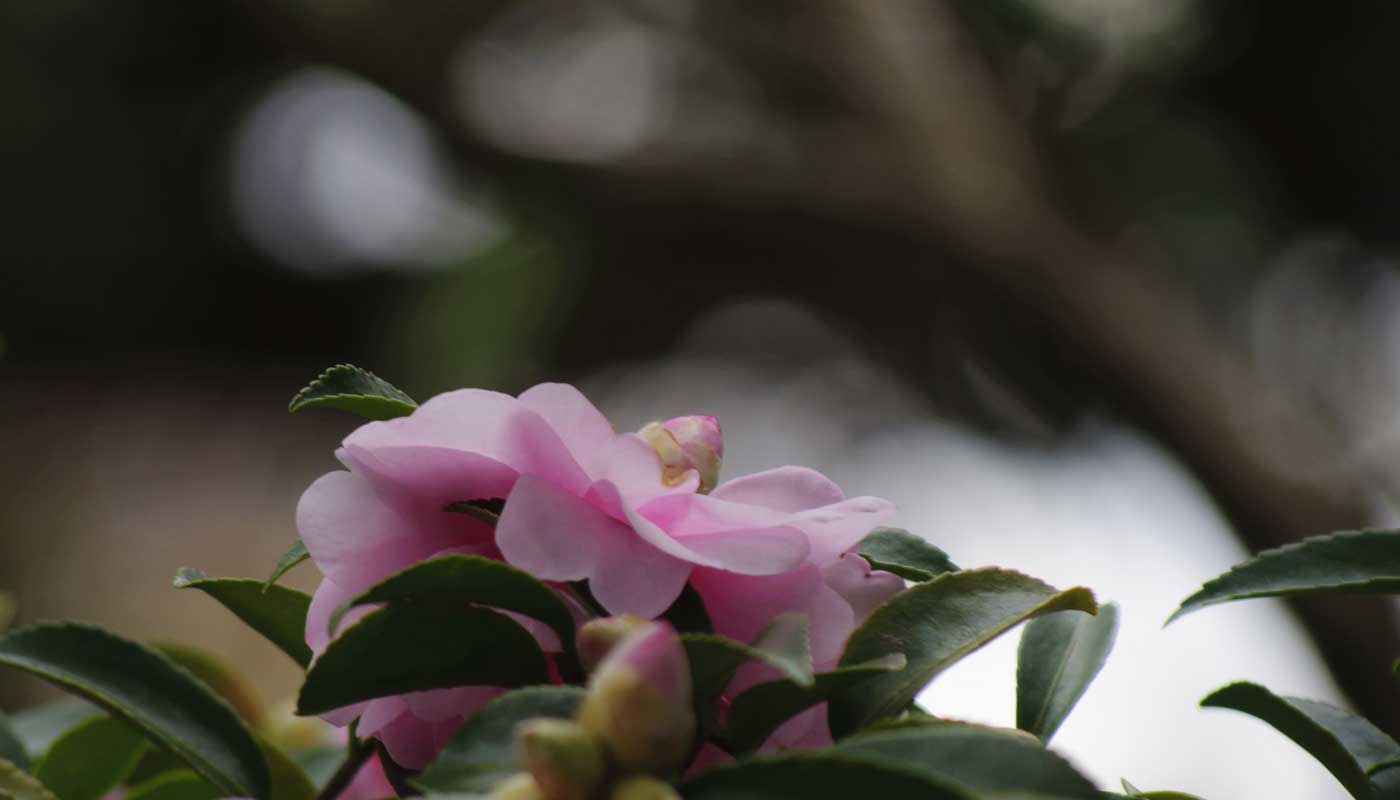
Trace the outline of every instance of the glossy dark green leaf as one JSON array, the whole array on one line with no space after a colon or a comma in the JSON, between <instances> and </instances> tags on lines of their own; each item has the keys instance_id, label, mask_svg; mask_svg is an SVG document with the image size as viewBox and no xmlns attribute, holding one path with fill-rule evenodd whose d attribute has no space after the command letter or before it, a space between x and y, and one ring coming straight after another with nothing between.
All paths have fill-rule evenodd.
<instances>
[{"instance_id":1,"label":"glossy dark green leaf","mask_svg":"<svg viewBox=\"0 0 1400 800\"><path fill-rule=\"evenodd\" d=\"M1257 684L1240 682L1228 685L1212 693L1201 701L1201 706L1233 709L1253 716L1267 723L1292 740L1325 766L1356 799L1365 800L1379 797L1367 773L1371 769L1400 758L1400 745L1365 719L1333 706L1315 701L1277 695Z\"/></svg>"},{"instance_id":2,"label":"glossy dark green leaf","mask_svg":"<svg viewBox=\"0 0 1400 800\"><path fill-rule=\"evenodd\" d=\"M216 800L223 796L219 789L190 770L180 769L161 773L146 780L129 789L124 795L123 800Z\"/></svg>"},{"instance_id":3,"label":"glossy dark green leaf","mask_svg":"<svg viewBox=\"0 0 1400 800\"><path fill-rule=\"evenodd\" d=\"M515 686L549 683L549 675L545 658L534 638L520 625L503 614L482 607L403 603L376 610L342 632L327 648L309 672L298 697L298 714L308 715L322 713L368 699L414 691L470 685Z\"/></svg>"},{"instance_id":4,"label":"glossy dark green leaf","mask_svg":"<svg viewBox=\"0 0 1400 800\"><path fill-rule=\"evenodd\" d=\"M552 589L526 572L500 561L473 555L451 554L426 560L388 577L342 604L330 617L329 627L333 633L343 615L353 607L373 603L389 603L417 600L427 603L460 605L471 603L517 612L546 623L559 635L561 642L571 649L574 635L574 621L566 605Z\"/></svg>"},{"instance_id":5,"label":"glossy dark green leaf","mask_svg":"<svg viewBox=\"0 0 1400 800\"><path fill-rule=\"evenodd\" d=\"M429 766L412 783L429 792L468 792L487 791L503 777L520 769L516 748L515 728L523 721L539 717L571 719L586 694L582 688L565 686L534 686L509 692L493 700L464 723Z\"/></svg>"},{"instance_id":6,"label":"glossy dark green leaf","mask_svg":"<svg viewBox=\"0 0 1400 800\"><path fill-rule=\"evenodd\" d=\"M25 770L29 769L32 763L28 750L19 735L15 730L9 717L0 711L0 760L8 761Z\"/></svg>"},{"instance_id":7,"label":"glossy dark green leaf","mask_svg":"<svg viewBox=\"0 0 1400 800\"><path fill-rule=\"evenodd\" d=\"M272 572L264 583L264 591L275 585L280 578L296 566L309 559L309 553L303 541L298 538L277 562Z\"/></svg>"},{"instance_id":8,"label":"glossy dark green leaf","mask_svg":"<svg viewBox=\"0 0 1400 800\"><path fill-rule=\"evenodd\" d=\"M4 759L0 759L0 798L7 800L57 800L53 794L36 779L14 764Z\"/></svg>"},{"instance_id":9,"label":"glossy dark green leaf","mask_svg":"<svg viewBox=\"0 0 1400 800\"><path fill-rule=\"evenodd\" d=\"M881 528L871 533L860 543L858 553L871 563L872 568L890 572L908 580L919 582L927 581L938 575L958 569L944 552L921 537L904 530L892 528Z\"/></svg>"},{"instance_id":10,"label":"glossy dark green leaf","mask_svg":"<svg viewBox=\"0 0 1400 800\"><path fill-rule=\"evenodd\" d=\"M346 364L330 367L294 396L289 404L289 411L296 412L306 408L323 407L339 409L372 420L384 420L409 415L418 405L408 395L369 371Z\"/></svg>"},{"instance_id":11,"label":"glossy dark green leaf","mask_svg":"<svg viewBox=\"0 0 1400 800\"><path fill-rule=\"evenodd\" d=\"M123 719L103 716L88 720L58 738L35 767L34 775L61 800L96 800L125 780L133 771L149 746L143 733Z\"/></svg>"},{"instance_id":12,"label":"glossy dark green leaf","mask_svg":"<svg viewBox=\"0 0 1400 800\"><path fill-rule=\"evenodd\" d=\"M700 595L688 582L675 602L660 617L668 622L680 633L713 633L713 627L706 608Z\"/></svg>"},{"instance_id":13,"label":"glossy dark green leaf","mask_svg":"<svg viewBox=\"0 0 1400 800\"><path fill-rule=\"evenodd\" d=\"M741 693L733 700L726 718L726 744L729 751L736 754L744 754L757 750L778 727L794 716L829 699L831 695L876 675L902 669L907 663L902 653L867 663L842 667L832 671L817 673L812 684L805 686L786 678L758 684Z\"/></svg>"},{"instance_id":14,"label":"glossy dark green leaf","mask_svg":"<svg viewBox=\"0 0 1400 800\"><path fill-rule=\"evenodd\" d=\"M1097 616L1074 610L1042 616L1028 623L1022 633L1018 651L1017 682L1017 727L1034 735L1048 743L1103 666L1112 648L1118 627L1118 607L1111 602L1101 606Z\"/></svg>"},{"instance_id":15,"label":"glossy dark green leaf","mask_svg":"<svg viewBox=\"0 0 1400 800\"><path fill-rule=\"evenodd\" d=\"M974 793L950 781L941 781L927 772L885 761L879 761L851 753L818 751L787 755L752 758L707 771L682 783L677 789L685 800L813 800L817 798L916 798L920 800L972 800Z\"/></svg>"},{"instance_id":16,"label":"glossy dark green leaf","mask_svg":"<svg viewBox=\"0 0 1400 800\"><path fill-rule=\"evenodd\" d=\"M760 661L777 669L782 676L802 686L812 686L813 672L806 617L798 612L778 615L749 645L715 634L688 633L680 636L688 658L692 676L694 700L703 725L709 730L715 726L715 703L738 669L749 661Z\"/></svg>"},{"instance_id":17,"label":"glossy dark green leaf","mask_svg":"<svg viewBox=\"0 0 1400 800\"><path fill-rule=\"evenodd\" d=\"M71 728L86 720L103 715L101 708L81 699L70 696L12 714L10 719L11 727L31 757L35 759L41 757L58 737Z\"/></svg>"},{"instance_id":18,"label":"glossy dark green leaf","mask_svg":"<svg viewBox=\"0 0 1400 800\"><path fill-rule=\"evenodd\" d=\"M187 670L218 696L230 704L245 722L254 727L258 725L261 715L261 705L255 697L251 688L227 666L211 653L187 645L169 644L158 644L154 648L179 666Z\"/></svg>"},{"instance_id":19,"label":"glossy dark green leaf","mask_svg":"<svg viewBox=\"0 0 1400 800\"><path fill-rule=\"evenodd\" d=\"M1016 572L991 568L947 572L929 581L912 586L877 608L849 639L840 663L844 666L871 661L897 651L909 660L904 670L873 677L833 695L829 715L832 734L838 739L880 720L899 715L937 674L1022 621L1044 614L1067 610L1096 611L1093 594L1081 587L1061 591L1038 580Z\"/></svg>"},{"instance_id":20,"label":"glossy dark green leaf","mask_svg":"<svg viewBox=\"0 0 1400 800\"><path fill-rule=\"evenodd\" d=\"M198 570L186 567L179 570L174 580L175 588L193 588L204 592L219 602L304 668L310 663L312 653L305 641L305 621L311 598L304 593L282 586L266 586L263 582L252 579L224 578L213 578Z\"/></svg>"},{"instance_id":21,"label":"glossy dark green leaf","mask_svg":"<svg viewBox=\"0 0 1400 800\"><path fill-rule=\"evenodd\" d=\"M1040 745L1036 740L1012 732L979 726L956 724L940 724L886 730L860 734L842 741L836 747L840 751L891 761L911 770L927 771L939 778L960 784L980 793L1037 792L1056 797L1098 800L1098 790L1063 759Z\"/></svg>"},{"instance_id":22,"label":"glossy dark green leaf","mask_svg":"<svg viewBox=\"0 0 1400 800\"><path fill-rule=\"evenodd\" d=\"M1400 530L1369 530L1342 532L1311 538L1276 549L1264 551L1204 584L1200 590L1186 599L1168 620L1168 624L1184 615L1207 606L1240 599L1335 592L1356 593L1400 593Z\"/></svg>"},{"instance_id":23,"label":"glossy dark green leaf","mask_svg":"<svg viewBox=\"0 0 1400 800\"><path fill-rule=\"evenodd\" d=\"M257 742L232 709L181 668L154 651L104 630L78 624L45 624L16 629L0 639L0 662L36 675L100 705L116 716L131 722L157 744L172 751L203 776L231 795L266 798L269 785L267 766Z\"/></svg>"}]
</instances>

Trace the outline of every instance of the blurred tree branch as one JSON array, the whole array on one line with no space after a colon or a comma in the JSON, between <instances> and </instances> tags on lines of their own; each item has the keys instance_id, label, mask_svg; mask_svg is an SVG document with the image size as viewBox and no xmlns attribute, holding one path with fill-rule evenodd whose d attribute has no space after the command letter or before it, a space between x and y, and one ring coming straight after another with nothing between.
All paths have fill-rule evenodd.
<instances>
[{"instance_id":1,"label":"blurred tree branch","mask_svg":"<svg viewBox=\"0 0 1400 800\"><path fill-rule=\"evenodd\" d=\"M797 292L852 328L935 400L940 391L932 353L943 324L931 309L940 293L954 292L976 304L979 329L1011 329L1026 350L1074 367L1115 409L1166 443L1199 476L1246 543L1256 551L1318 533L1361 526L1366 518L1363 475L1303 479L1292 465L1328 462L1329 432L1288 398L1261 390L1236 342L1140 240L1097 236L1070 214L1064 193L1071 179L1048 164L1034 136L1005 104L1005 91L975 50L954 10L942 0L831 0L818 4L707 3L697 7L700 29L712 44L758 73L799 79L821 112L786 116L790 155L781 161L750 152L720 158L575 165L539 162L500 151L477 138L449 99L448 77L455 48L502 5L482 3L447 13L436 3L373 2L284 4L263 0L267 27L307 59L337 63L379 82L416 105L452 137L459 156L478 170L506 175L530 189L573 198L601 239L623 242L634 251L589 291L635 293L637 313L624 322L593 325L564 346L595 358L660 350L687 319L722 297L775 287ZM1388 667L1396 646L1396 617L1386 601L1328 599L1294 605L1347 695L1372 719L1392 732L1400 731L1400 705ZM791 247L808 257L816 273L786 284L729 255L733 265L696 276L677 265L658 278L657 253L681 263L697 254L675 251L678 236L702 249L710 238L762 241L755 249ZM857 288L820 270L844 258L861 258ZM652 230L665 209L687 219L688 234ZM743 217L762 216L760 229L745 229ZM861 257L873 241L881 257Z\"/></svg>"}]
</instances>

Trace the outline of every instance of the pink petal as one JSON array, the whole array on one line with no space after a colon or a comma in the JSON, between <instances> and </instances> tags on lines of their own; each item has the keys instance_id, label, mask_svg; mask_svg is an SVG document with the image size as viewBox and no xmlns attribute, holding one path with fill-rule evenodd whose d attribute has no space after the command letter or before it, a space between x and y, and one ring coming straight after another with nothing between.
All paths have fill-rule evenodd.
<instances>
[{"instance_id":1,"label":"pink petal","mask_svg":"<svg viewBox=\"0 0 1400 800\"><path fill-rule=\"evenodd\" d=\"M679 559L661 552L624 528L602 539L598 561L589 580L590 591L602 606L612 614L631 613L653 619L663 613L679 596L694 565L688 561Z\"/></svg>"},{"instance_id":2,"label":"pink petal","mask_svg":"<svg viewBox=\"0 0 1400 800\"><path fill-rule=\"evenodd\" d=\"M855 617L849 604L823 580L821 571L809 562L789 572L777 575L749 576L709 569L696 569L691 576L691 583L700 595L717 633L742 641L751 641L780 613L791 611L802 612L808 619L813 660L819 670L835 663L855 625Z\"/></svg>"},{"instance_id":3,"label":"pink petal","mask_svg":"<svg viewBox=\"0 0 1400 800\"><path fill-rule=\"evenodd\" d=\"M480 454L507 463L501 434L506 420L521 411L520 401L506 394L477 389L463 389L438 395L425 402L408 416L365 424L350 434L345 441L346 445L372 450L382 447L407 446L441 447Z\"/></svg>"},{"instance_id":4,"label":"pink petal","mask_svg":"<svg viewBox=\"0 0 1400 800\"><path fill-rule=\"evenodd\" d=\"M305 626L305 636L307 644L317 656L324 651L331 639L328 629L329 620L336 608L356 594L359 590L352 591L342 587L326 577L314 592L308 610ZM341 619L338 629L343 630L352 625L364 616L374 610L371 605L351 610Z\"/></svg>"},{"instance_id":5,"label":"pink petal","mask_svg":"<svg viewBox=\"0 0 1400 800\"><path fill-rule=\"evenodd\" d=\"M797 513L790 523L802 529L810 538L812 549L809 558L813 563L824 565L855 546L874 529L889 522L894 516L895 508L889 501L873 497L857 497L832 505Z\"/></svg>"},{"instance_id":6,"label":"pink petal","mask_svg":"<svg viewBox=\"0 0 1400 800\"><path fill-rule=\"evenodd\" d=\"M763 752L772 752L795 748L811 749L829 746L832 742L828 724L828 704L822 703L791 718L772 733L759 750Z\"/></svg>"},{"instance_id":7,"label":"pink petal","mask_svg":"<svg viewBox=\"0 0 1400 800\"><path fill-rule=\"evenodd\" d=\"M297 529L311 556L324 575L332 576L347 568L358 570L363 553L392 543L409 532L401 517L381 503L366 480L349 472L337 471L324 475L311 484L301 497L296 512Z\"/></svg>"},{"instance_id":8,"label":"pink petal","mask_svg":"<svg viewBox=\"0 0 1400 800\"><path fill-rule=\"evenodd\" d=\"M788 571L800 564L807 558L809 547L807 538L801 530L791 527L739 530L688 536L683 541L685 545L710 563L717 564L724 570L747 575L772 575Z\"/></svg>"},{"instance_id":9,"label":"pink petal","mask_svg":"<svg viewBox=\"0 0 1400 800\"><path fill-rule=\"evenodd\" d=\"M599 539L625 526L567 491L547 481L529 476L522 476L507 501L496 529L496 541L506 561L543 580L559 581L578 580L589 576L598 560Z\"/></svg>"},{"instance_id":10,"label":"pink petal","mask_svg":"<svg viewBox=\"0 0 1400 800\"><path fill-rule=\"evenodd\" d=\"M439 395L429 400L407 417L365 424L345 439L346 449L359 448L371 451L393 447L435 447L472 453L505 465L520 473L541 476L581 493L587 487L588 479L556 432L544 418L508 395L476 389L465 389Z\"/></svg>"},{"instance_id":11,"label":"pink petal","mask_svg":"<svg viewBox=\"0 0 1400 800\"><path fill-rule=\"evenodd\" d=\"M851 606L857 622L863 621L875 609L905 588L904 580L889 572L872 570L868 561L860 555L853 553L846 553L823 568L823 576L827 584L841 595Z\"/></svg>"},{"instance_id":12,"label":"pink petal","mask_svg":"<svg viewBox=\"0 0 1400 800\"><path fill-rule=\"evenodd\" d=\"M367 448L349 444L338 453L343 463L368 480L383 502L408 515L438 513L448 504L462 501L507 497L518 475L515 469L480 454L439 447L418 446Z\"/></svg>"},{"instance_id":13,"label":"pink petal","mask_svg":"<svg viewBox=\"0 0 1400 800\"><path fill-rule=\"evenodd\" d=\"M377 737L384 745L394 762L407 769L418 770L427 766L436 754L439 746L436 734L437 724L425 722L406 712L378 731Z\"/></svg>"},{"instance_id":14,"label":"pink petal","mask_svg":"<svg viewBox=\"0 0 1400 800\"><path fill-rule=\"evenodd\" d=\"M558 383L543 383L528 389L519 396L520 403L546 420L568 448L575 460L588 471L595 453L613 437L615 431L604 415L580 392L574 386Z\"/></svg>"},{"instance_id":15,"label":"pink petal","mask_svg":"<svg viewBox=\"0 0 1400 800\"><path fill-rule=\"evenodd\" d=\"M357 730L360 735L365 736L371 735L380 731L403 715L408 714L408 706L400 696L379 697L368 701L361 715Z\"/></svg>"},{"instance_id":16,"label":"pink petal","mask_svg":"<svg viewBox=\"0 0 1400 800\"><path fill-rule=\"evenodd\" d=\"M805 533L789 524L791 515L762 508L724 501L701 495L672 495L655 500L640 509L637 515L654 522L684 547L702 558L690 558L696 563L745 574L774 574L791 569L808 557L809 545Z\"/></svg>"},{"instance_id":17,"label":"pink petal","mask_svg":"<svg viewBox=\"0 0 1400 800\"><path fill-rule=\"evenodd\" d=\"M357 773L349 785L337 795L336 800L373 800L377 798L396 797L395 790L389 780L377 755L368 760Z\"/></svg>"},{"instance_id":18,"label":"pink petal","mask_svg":"<svg viewBox=\"0 0 1400 800\"><path fill-rule=\"evenodd\" d=\"M447 720L464 718L473 714L493 699L505 692L503 688L488 686L466 686L409 693L401 696L409 711L420 720L431 723L437 723Z\"/></svg>"},{"instance_id":19,"label":"pink petal","mask_svg":"<svg viewBox=\"0 0 1400 800\"><path fill-rule=\"evenodd\" d=\"M650 617L662 613L679 594L691 565L662 553L621 521L612 518L597 507L546 481L526 476L521 478L506 504L497 527L497 543L506 561L544 580L561 581L588 579L594 596L612 613L630 612ZM654 526L648 533L680 552L691 555Z\"/></svg>"},{"instance_id":20,"label":"pink petal","mask_svg":"<svg viewBox=\"0 0 1400 800\"><path fill-rule=\"evenodd\" d=\"M785 466L730 480L716 487L710 497L787 512L796 512L837 503L845 499L845 495L836 484L818 472L807 468L792 466Z\"/></svg>"}]
</instances>

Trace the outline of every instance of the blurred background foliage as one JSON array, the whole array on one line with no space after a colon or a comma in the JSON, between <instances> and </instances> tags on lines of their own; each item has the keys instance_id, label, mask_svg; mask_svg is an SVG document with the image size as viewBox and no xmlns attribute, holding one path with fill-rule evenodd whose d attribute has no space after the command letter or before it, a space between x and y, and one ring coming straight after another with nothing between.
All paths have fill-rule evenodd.
<instances>
[{"instance_id":1,"label":"blurred background foliage","mask_svg":"<svg viewBox=\"0 0 1400 800\"><path fill-rule=\"evenodd\" d=\"M1393 99L1400 6L1378 2L1139 0L823 0L819 2L300 0L117 3L0 1L0 335L0 583L21 597L21 618L83 616L147 636L192 637L268 672L258 684L273 695L293 685L242 633L208 623L214 608L171 600L165 581L184 562L225 574L263 574L292 535L291 512L300 489L327 467L345 420L285 417L284 400L320 367L345 360L371 367L420 398L462 384L514 391L542 379L583 380L628 424L695 409L689 400L742 386L733 417L762 406L808 427L749 430L751 463L804 454L831 469L870 436L913 418L942 420L985 440L1044 454L1082 434L1085 419L1109 419L1141 433L1183 467L1249 549L1395 519L1400 285L1394 264L1400 187L1400 106ZM1347 699L1393 733L1400 731L1400 702L1387 667L1399 648L1389 603L1327 600L1296 607ZM4 683L0 701L18 702L32 687ZM820 443L817 453L793 450L792 437ZM843 365L807 381L814 363ZM1159 587L1177 600L1194 585Z\"/></svg>"}]
</instances>

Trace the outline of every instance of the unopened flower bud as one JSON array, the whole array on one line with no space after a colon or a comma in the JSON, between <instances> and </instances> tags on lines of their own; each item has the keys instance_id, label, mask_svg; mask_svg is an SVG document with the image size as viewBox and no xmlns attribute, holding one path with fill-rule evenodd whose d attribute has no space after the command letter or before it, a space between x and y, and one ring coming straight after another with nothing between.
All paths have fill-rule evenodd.
<instances>
[{"instance_id":1,"label":"unopened flower bud","mask_svg":"<svg viewBox=\"0 0 1400 800\"><path fill-rule=\"evenodd\" d=\"M718 419L705 415L690 415L648 424L639 433L650 442L660 455L663 467L663 480L673 485L681 481L686 471L695 469L700 477L699 493L707 493L716 486L723 455L723 438Z\"/></svg>"},{"instance_id":2,"label":"unopened flower bud","mask_svg":"<svg viewBox=\"0 0 1400 800\"><path fill-rule=\"evenodd\" d=\"M579 724L599 741L622 771L664 774L679 770L689 757L695 734L696 720L692 703L691 675L686 654L674 630L667 623L653 622L620 642L598 666L591 678L587 694L578 713Z\"/></svg>"},{"instance_id":3,"label":"unopened flower bud","mask_svg":"<svg viewBox=\"0 0 1400 800\"><path fill-rule=\"evenodd\" d=\"M603 659L616 645L630 634L643 628L649 624L648 620L632 614L623 614L618 616L593 619L581 626L576 637L576 647L581 666L587 671L591 673Z\"/></svg>"},{"instance_id":4,"label":"unopened flower bud","mask_svg":"<svg viewBox=\"0 0 1400 800\"><path fill-rule=\"evenodd\" d=\"M650 776L639 775L624 779L616 784L609 796L609 800L680 800L681 796L670 784Z\"/></svg>"},{"instance_id":5,"label":"unopened flower bud","mask_svg":"<svg viewBox=\"0 0 1400 800\"><path fill-rule=\"evenodd\" d=\"M522 764L533 777L536 785L547 800L588 800L603 780L605 768L601 752L588 734L579 724L567 720L542 718L524 722L519 729L518 742Z\"/></svg>"},{"instance_id":6,"label":"unopened flower bud","mask_svg":"<svg viewBox=\"0 0 1400 800\"><path fill-rule=\"evenodd\" d=\"M487 800L545 800L545 796L531 774L521 773L510 777L495 787L491 794L487 796Z\"/></svg>"}]
</instances>

